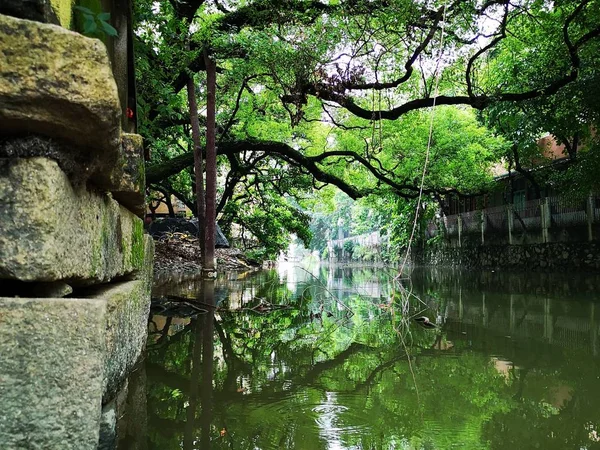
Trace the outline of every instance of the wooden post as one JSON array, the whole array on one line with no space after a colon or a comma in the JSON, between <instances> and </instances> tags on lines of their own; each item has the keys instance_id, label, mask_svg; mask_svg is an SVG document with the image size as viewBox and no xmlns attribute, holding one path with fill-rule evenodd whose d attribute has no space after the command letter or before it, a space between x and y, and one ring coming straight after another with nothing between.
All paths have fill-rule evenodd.
<instances>
[{"instance_id":1,"label":"wooden post","mask_svg":"<svg viewBox=\"0 0 600 450\"><path fill-rule=\"evenodd\" d=\"M511 204L507 205L507 223L508 227L509 245L513 245L513 238L512 234L513 228L513 206L514 205Z\"/></svg>"},{"instance_id":2,"label":"wooden post","mask_svg":"<svg viewBox=\"0 0 600 450\"><path fill-rule=\"evenodd\" d=\"M593 228L592 226L594 218L594 200L591 194L590 194L587 199L586 204L586 213L588 233L588 241L592 241L593 239Z\"/></svg>"},{"instance_id":3,"label":"wooden post","mask_svg":"<svg viewBox=\"0 0 600 450\"><path fill-rule=\"evenodd\" d=\"M205 207L204 240L205 250L203 264L203 271L206 278L216 278L215 265L215 243L216 221L216 108L216 63L211 54L205 48L204 53L204 59L206 68L207 78L206 135L206 172Z\"/></svg>"},{"instance_id":4,"label":"wooden post","mask_svg":"<svg viewBox=\"0 0 600 450\"><path fill-rule=\"evenodd\" d=\"M458 246L460 249L461 245L462 225L462 218L460 212L457 216L458 237Z\"/></svg>"},{"instance_id":5,"label":"wooden post","mask_svg":"<svg viewBox=\"0 0 600 450\"><path fill-rule=\"evenodd\" d=\"M187 88L193 143L194 141L194 166L196 190L196 217L198 218L199 236L199 242L201 253L201 261L204 265L205 257L205 240L204 238L205 230L204 226L205 222L205 198L204 181L203 156L201 147L199 122L197 102L196 98L194 81L191 75L187 82Z\"/></svg>"},{"instance_id":6,"label":"wooden post","mask_svg":"<svg viewBox=\"0 0 600 450\"><path fill-rule=\"evenodd\" d=\"M538 201L540 213L541 222L542 242L546 243L546 217L544 209L544 201L543 199L539 199Z\"/></svg>"}]
</instances>

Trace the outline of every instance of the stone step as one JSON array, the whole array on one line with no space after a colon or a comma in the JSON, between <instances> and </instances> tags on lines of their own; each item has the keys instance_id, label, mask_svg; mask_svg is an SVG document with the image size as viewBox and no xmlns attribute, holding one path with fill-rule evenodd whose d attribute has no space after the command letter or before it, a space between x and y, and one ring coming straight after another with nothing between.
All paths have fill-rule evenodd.
<instances>
[{"instance_id":1,"label":"stone step","mask_svg":"<svg viewBox=\"0 0 600 450\"><path fill-rule=\"evenodd\" d=\"M97 284L140 271L144 262L143 221L116 202L109 194L89 191L83 186L74 186L55 161L47 158L0 158L0 279L11 279L25 281L64 281L73 286Z\"/></svg>"}]
</instances>

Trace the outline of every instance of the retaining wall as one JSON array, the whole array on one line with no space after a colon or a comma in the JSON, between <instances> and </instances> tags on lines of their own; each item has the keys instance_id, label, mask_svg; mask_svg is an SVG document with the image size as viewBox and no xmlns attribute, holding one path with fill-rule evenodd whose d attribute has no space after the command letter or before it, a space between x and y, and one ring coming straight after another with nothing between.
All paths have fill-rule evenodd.
<instances>
[{"instance_id":1,"label":"retaining wall","mask_svg":"<svg viewBox=\"0 0 600 450\"><path fill-rule=\"evenodd\" d=\"M102 408L111 403L140 356L146 341L152 279L153 240L143 233L145 179L142 138L125 132L132 126L123 120L122 112L126 107L118 93L124 89L116 81L105 43L57 26L47 0L10 1L0 4L0 406L0 440L3 449L97 449L99 441Z\"/></svg>"},{"instance_id":2,"label":"retaining wall","mask_svg":"<svg viewBox=\"0 0 600 450\"><path fill-rule=\"evenodd\" d=\"M558 271L600 271L600 244L595 242L565 242L561 243L533 244L529 245L504 245L449 247L440 245L414 249L413 254L413 262L417 265L427 265L483 269L490 268L499 268L519 270Z\"/></svg>"}]
</instances>

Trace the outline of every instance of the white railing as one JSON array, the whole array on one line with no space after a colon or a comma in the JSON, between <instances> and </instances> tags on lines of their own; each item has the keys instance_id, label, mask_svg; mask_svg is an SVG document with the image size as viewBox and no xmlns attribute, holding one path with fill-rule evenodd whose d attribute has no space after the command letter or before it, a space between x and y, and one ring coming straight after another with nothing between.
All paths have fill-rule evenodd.
<instances>
[{"instance_id":1,"label":"white railing","mask_svg":"<svg viewBox=\"0 0 600 450\"><path fill-rule=\"evenodd\" d=\"M518 232L542 231L542 242L548 242L548 230L555 228L559 229L577 226L587 226L588 240L592 240L593 223L600 222L600 197L591 196L583 200L577 200L559 196L527 201L517 204L504 205L447 216L442 218L446 236L451 237L458 236L460 246L461 236L472 234L480 234L483 244L486 234L508 233L510 244L513 240L513 233ZM437 229L437 225L433 222L427 228L427 237L434 235L430 230Z\"/></svg>"},{"instance_id":2,"label":"white railing","mask_svg":"<svg viewBox=\"0 0 600 450\"><path fill-rule=\"evenodd\" d=\"M369 233L363 234L330 241L332 248L344 248L344 244L350 241L353 245L357 246L359 245L365 247L378 247L381 243L381 235L380 231L376 231Z\"/></svg>"}]
</instances>

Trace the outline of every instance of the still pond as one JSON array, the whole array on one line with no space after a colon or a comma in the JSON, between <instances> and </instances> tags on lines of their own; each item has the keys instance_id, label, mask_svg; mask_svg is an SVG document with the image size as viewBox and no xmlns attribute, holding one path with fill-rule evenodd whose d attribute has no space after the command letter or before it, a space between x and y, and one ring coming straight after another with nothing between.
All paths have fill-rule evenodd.
<instances>
[{"instance_id":1,"label":"still pond","mask_svg":"<svg viewBox=\"0 0 600 450\"><path fill-rule=\"evenodd\" d=\"M204 290L197 278L173 279L156 283L145 359L129 380L127 407L122 419L128 423L126 436L122 436L118 449L308 449L600 449L600 277L580 274L534 274L415 270L409 279L395 280L393 270L369 268L302 268L291 264L276 270L223 275L213 289ZM414 318L426 316L436 327L425 327Z\"/></svg>"}]
</instances>

